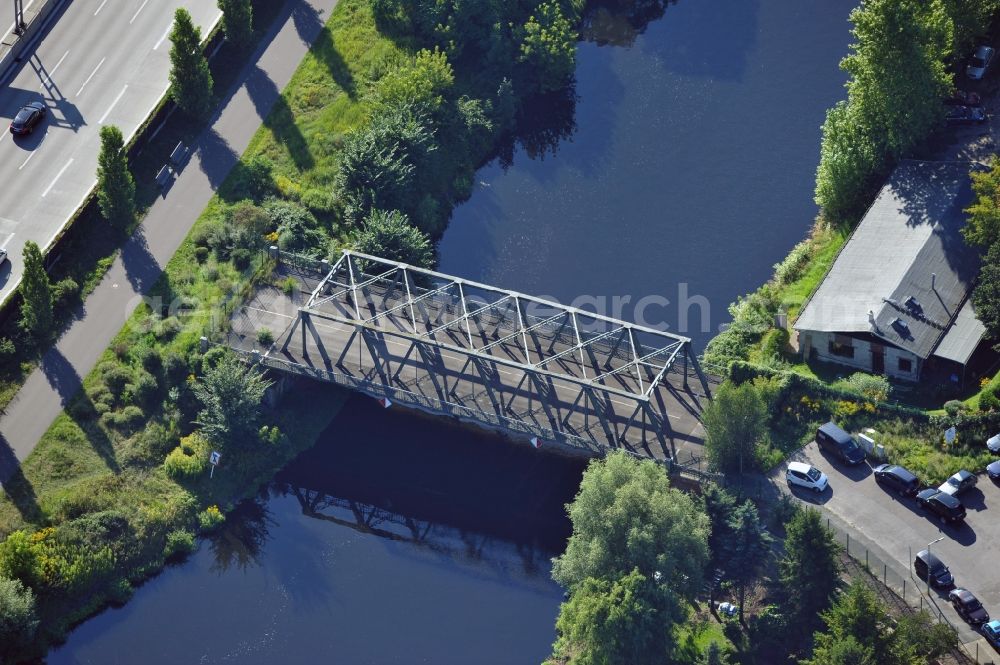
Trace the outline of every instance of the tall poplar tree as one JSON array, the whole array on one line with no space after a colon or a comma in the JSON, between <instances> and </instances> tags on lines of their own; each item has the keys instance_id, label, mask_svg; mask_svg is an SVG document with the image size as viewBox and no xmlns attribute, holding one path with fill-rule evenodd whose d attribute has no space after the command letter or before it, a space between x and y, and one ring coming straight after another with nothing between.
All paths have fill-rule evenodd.
<instances>
[{"instance_id":1,"label":"tall poplar tree","mask_svg":"<svg viewBox=\"0 0 1000 665\"><path fill-rule=\"evenodd\" d=\"M252 36L253 12L251 0L218 0L218 6L222 13L223 29L227 40L239 48L245 48L249 43Z\"/></svg>"},{"instance_id":2,"label":"tall poplar tree","mask_svg":"<svg viewBox=\"0 0 1000 665\"><path fill-rule=\"evenodd\" d=\"M98 202L104 218L116 225L126 226L134 219L135 209L135 181L129 169L127 157L124 148L124 139L119 127L108 125L100 129L101 148L98 160Z\"/></svg>"},{"instance_id":3,"label":"tall poplar tree","mask_svg":"<svg viewBox=\"0 0 1000 665\"><path fill-rule=\"evenodd\" d=\"M21 326L28 332L37 337L45 334L50 330L53 318L49 276L45 270L43 257L38 245L32 241L26 241L23 251L24 271L20 287L23 298L21 313Z\"/></svg>"},{"instance_id":4,"label":"tall poplar tree","mask_svg":"<svg viewBox=\"0 0 1000 665\"><path fill-rule=\"evenodd\" d=\"M170 35L172 45L170 53L171 65L170 80L172 98L184 112L194 117L204 117L211 108L213 82L207 60L202 50L200 29L195 25L189 12L182 8L178 8L175 13L174 25Z\"/></svg>"}]
</instances>

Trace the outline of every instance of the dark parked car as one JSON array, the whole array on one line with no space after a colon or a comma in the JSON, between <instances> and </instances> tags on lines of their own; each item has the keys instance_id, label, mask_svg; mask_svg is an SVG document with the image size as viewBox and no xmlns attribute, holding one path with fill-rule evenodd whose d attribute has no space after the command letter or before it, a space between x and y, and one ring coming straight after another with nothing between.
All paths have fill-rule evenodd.
<instances>
[{"instance_id":1,"label":"dark parked car","mask_svg":"<svg viewBox=\"0 0 1000 665\"><path fill-rule=\"evenodd\" d=\"M930 585L936 588L948 588L954 586L954 579L949 569L938 557L928 550L921 550L916 556L914 560L914 570L917 576L922 580L929 580Z\"/></svg>"},{"instance_id":2,"label":"dark parked car","mask_svg":"<svg viewBox=\"0 0 1000 665\"><path fill-rule=\"evenodd\" d=\"M938 489L943 492L952 496L956 496L965 491L973 487L977 484L977 479L975 475L966 470L960 470L953 475L941 485Z\"/></svg>"},{"instance_id":3,"label":"dark parked car","mask_svg":"<svg viewBox=\"0 0 1000 665\"><path fill-rule=\"evenodd\" d=\"M944 100L944 104L949 105L979 106L981 102L981 96L976 92L960 90L956 90L953 96Z\"/></svg>"},{"instance_id":4,"label":"dark parked car","mask_svg":"<svg viewBox=\"0 0 1000 665\"><path fill-rule=\"evenodd\" d=\"M43 120L47 113L47 107L41 102L36 101L28 104L21 109L14 118L10 125L10 131L12 134L19 135L29 134L33 132L35 127Z\"/></svg>"},{"instance_id":5,"label":"dark parked car","mask_svg":"<svg viewBox=\"0 0 1000 665\"><path fill-rule=\"evenodd\" d=\"M816 440L820 447L829 451L848 464L855 465L865 460L865 452L849 434L832 422L828 422L817 429Z\"/></svg>"},{"instance_id":6,"label":"dark parked car","mask_svg":"<svg viewBox=\"0 0 1000 665\"><path fill-rule=\"evenodd\" d=\"M991 480L996 481L1000 480L1000 459L989 464L986 468L986 472L988 476Z\"/></svg>"},{"instance_id":7,"label":"dark parked car","mask_svg":"<svg viewBox=\"0 0 1000 665\"><path fill-rule=\"evenodd\" d=\"M986 122L987 118L984 107L978 106L970 106L956 105L948 107L945 116L945 124L950 125L962 125L982 123Z\"/></svg>"},{"instance_id":8,"label":"dark parked car","mask_svg":"<svg viewBox=\"0 0 1000 665\"><path fill-rule=\"evenodd\" d=\"M952 604L957 612L964 620L973 625L978 625L990 620L988 613L976 596L966 589L961 588L957 588L949 592L949 600Z\"/></svg>"},{"instance_id":9,"label":"dark parked car","mask_svg":"<svg viewBox=\"0 0 1000 665\"><path fill-rule=\"evenodd\" d=\"M937 515L942 522L958 522L964 520L966 515L965 508L958 499L934 488L929 488L919 492L916 496L918 504L924 509Z\"/></svg>"},{"instance_id":10,"label":"dark parked car","mask_svg":"<svg viewBox=\"0 0 1000 665\"><path fill-rule=\"evenodd\" d=\"M874 469L874 476L876 481L885 486L895 491L902 496L912 496L916 494L919 488L919 483L917 477L903 467L897 465L883 464Z\"/></svg>"}]
</instances>

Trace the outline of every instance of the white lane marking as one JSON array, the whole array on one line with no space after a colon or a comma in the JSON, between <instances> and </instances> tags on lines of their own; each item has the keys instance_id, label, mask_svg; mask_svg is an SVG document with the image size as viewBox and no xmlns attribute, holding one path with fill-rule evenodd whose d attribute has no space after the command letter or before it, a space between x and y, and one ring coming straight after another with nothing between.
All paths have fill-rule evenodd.
<instances>
[{"instance_id":1,"label":"white lane marking","mask_svg":"<svg viewBox=\"0 0 1000 665\"><path fill-rule=\"evenodd\" d=\"M129 23L131 26L134 22L138 16L143 10L147 4L148 4L149 0L145 0L133 16Z\"/></svg>"},{"instance_id":2,"label":"white lane marking","mask_svg":"<svg viewBox=\"0 0 1000 665\"><path fill-rule=\"evenodd\" d=\"M158 50L159 48L168 37L173 27L173 21L171 21L163 35L158 41L152 50Z\"/></svg>"},{"instance_id":3,"label":"white lane marking","mask_svg":"<svg viewBox=\"0 0 1000 665\"><path fill-rule=\"evenodd\" d=\"M42 194L43 199L47 195L65 172L72 164L74 160L70 159L59 172L54 179Z\"/></svg>"},{"instance_id":4,"label":"white lane marking","mask_svg":"<svg viewBox=\"0 0 1000 665\"><path fill-rule=\"evenodd\" d=\"M6 248L10 243L13 238L16 234L14 233L10 233L9 235L0 247Z\"/></svg>"},{"instance_id":5,"label":"white lane marking","mask_svg":"<svg viewBox=\"0 0 1000 665\"><path fill-rule=\"evenodd\" d=\"M105 62L107 58L102 58L102 59L95 69L91 74L85 81L81 87L76 94L76 96L79 96L87 85L93 78L101 67Z\"/></svg>"},{"instance_id":6,"label":"white lane marking","mask_svg":"<svg viewBox=\"0 0 1000 665\"><path fill-rule=\"evenodd\" d=\"M24 168L30 161L35 154L35 151L31 151L28 156L19 168L18 170L23 170Z\"/></svg>"},{"instance_id":7,"label":"white lane marking","mask_svg":"<svg viewBox=\"0 0 1000 665\"><path fill-rule=\"evenodd\" d=\"M104 124L104 123L108 116L117 104L121 99L127 90L128 86L127 83L123 89L114 100L111 105L105 113L98 122L98 124Z\"/></svg>"},{"instance_id":8,"label":"white lane marking","mask_svg":"<svg viewBox=\"0 0 1000 665\"><path fill-rule=\"evenodd\" d=\"M61 57L57 63L51 70L47 72L43 72L48 80L49 84L55 85L52 76L67 57L69 53L68 49L65 54ZM43 89L47 86L44 81L40 83L39 90Z\"/></svg>"},{"instance_id":9,"label":"white lane marking","mask_svg":"<svg viewBox=\"0 0 1000 665\"><path fill-rule=\"evenodd\" d=\"M100 5L94 13L94 16L97 16L107 3L108 0L103 0Z\"/></svg>"}]
</instances>

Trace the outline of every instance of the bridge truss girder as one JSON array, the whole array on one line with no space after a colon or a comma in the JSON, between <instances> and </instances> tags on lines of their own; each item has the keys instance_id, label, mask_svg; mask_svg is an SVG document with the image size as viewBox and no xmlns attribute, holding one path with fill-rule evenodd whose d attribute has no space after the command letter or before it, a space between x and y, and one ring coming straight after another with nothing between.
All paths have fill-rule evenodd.
<instances>
[{"instance_id":1,"label":"bridge truss girder","mask_svg":"<svg viewBox=\"0 0 1000 665\"><path fill-rule=\"evenodd\" d=\"M345 361L357 354L357 366L363 366L385 386L404 386L410 373L419 384L429 383L437 400L451 403L471 394L492 423L513 418L534 420L546 430L576 439L581 429L578 416L583 416L583 429L596 446L618 446L630 440L668 445L670 424L658 391L664 388L679 359L683 361L683 384L686 389L690 362L708 395L708 386L692 352L689 339L519 293L346 250L315 288L282 340L281 350L286 352L298 333L303 356L315 350L326 369L345 368ZM327 348L333 336L317 329L317 319L325 329L337 328L348 337L335 362ZM455 391L464 382L465 391Z\"/></svg>"}]
</instances>

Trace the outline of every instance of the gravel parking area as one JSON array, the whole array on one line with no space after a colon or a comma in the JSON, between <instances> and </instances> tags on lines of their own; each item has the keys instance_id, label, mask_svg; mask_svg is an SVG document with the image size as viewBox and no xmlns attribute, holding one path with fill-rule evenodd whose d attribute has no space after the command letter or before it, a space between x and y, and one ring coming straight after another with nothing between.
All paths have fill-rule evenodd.
<instances>
[{"instance_id":1,"label":"gravel parking area","mask_svg":"<svg viewBox=\"0 0 1000 665\"><path fill-rule=\"evenodd\" d=\"M937 518L921 509L913 498L902 498L875 482L871 466L866 462L852 468L835 460L812 443L791 457L789 461L802 461L815 466L829 477L829 488L819 495L808 490L788 487L784 477L785 464L773 471L772 480L778 489L820 509L838 530L848 533L852 539L895 572L898 579L908 580L908 600L917 603L916 589L924 586L911 572L912 556L938 538L944 537L931 548L950 568L958 585L967 588L978 596L993 618L1000 618L1000 577L996 569L1000 554L1000 489L984 473L980 474L977 486L964 493L960 497L968 512L965 524L942 525ZM931 590L930 600L958 630L962 643L973 644L980 640L978 632L970 628L953 610L947 600L947 591ZM981 662L997 659L997 655L983 639L979 652L990 656ZM851 553L864 552L852 544Z\"/></svg>"}]
</instances>

